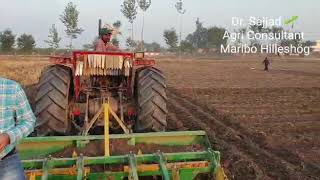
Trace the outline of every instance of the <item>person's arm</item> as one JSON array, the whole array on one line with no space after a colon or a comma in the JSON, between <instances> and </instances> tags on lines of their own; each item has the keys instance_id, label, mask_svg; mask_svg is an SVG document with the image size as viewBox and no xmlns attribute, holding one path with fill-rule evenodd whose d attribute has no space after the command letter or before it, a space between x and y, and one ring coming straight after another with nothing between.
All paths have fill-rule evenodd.
<instances>
[{"instance_id":1,"label":"person's arm","mask_svg":"<svg viewBox=\"0 0 320 180\"><path fill-rule=\"evenodd\" d=\"M16 126L9 130L4 133L9 134L10 144L15 144L20 140L23 138L27 137L29 134L33 132L36 120L24 91L23 90L20 85L18 85L16 91L16 100L15 104L16 116Z\"/></svg>"},{"instance_id":2,"label":"person's arm","mask_svg":"<svg viewBox=\"0 0 320 180\"><path fill-rule=\"evenodd\" d=\"M106 47L105 43L101 40L99 39L97 42L95 47L95 51L101 52L105 52L106 51Z\"/></svg>"},{"instance_id":3,"label":"person's arm","mask_svg":"<svg viewBox=\"0 0 320 180\"><path fill-rule=\"evenodd\" d=\"M107 44L109 45L106 45L106 50L109 51L113 51L120 52L121 51L118 47L111 44Z\"/></svg>"}]
</instances>

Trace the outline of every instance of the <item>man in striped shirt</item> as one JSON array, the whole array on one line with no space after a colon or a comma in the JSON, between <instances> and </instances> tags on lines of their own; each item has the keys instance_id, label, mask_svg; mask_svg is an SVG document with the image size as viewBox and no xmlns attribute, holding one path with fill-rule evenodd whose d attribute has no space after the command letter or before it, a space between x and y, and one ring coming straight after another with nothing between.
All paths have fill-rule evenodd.
<instances>
[{"instance_id":1,"label":"man in striped shirt","mask_svg":"<svg viewBox=\"0 0 320 180\"><path fill-rule=\"evenodd\" d=\"M18 83L11 80L5 79L0 77L0 180L14 179L16 180L25 179L23 168L21 162L17 153L15 147L19 141L23 138L27 137L34 129L36 119L33 113L24 91Z\"/></svg>"}]
</instances>

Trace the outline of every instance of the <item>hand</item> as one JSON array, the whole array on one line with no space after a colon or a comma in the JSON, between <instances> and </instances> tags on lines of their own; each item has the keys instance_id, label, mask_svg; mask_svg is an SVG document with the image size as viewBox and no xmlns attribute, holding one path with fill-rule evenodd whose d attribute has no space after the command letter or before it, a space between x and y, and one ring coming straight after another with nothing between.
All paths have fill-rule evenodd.
<instances>
[{"instance_id":1,"label":"hand","mask_svg":"<svg viewBox=\"0 0 320 180\"><path fill-rule=\"evenodd\" d=\"M107 44L106 47L107 51L121 52L120 51L120 49L118 47L111 44Z\"/></svg>"},{"instance_id":2,"label":"hand","mask_svg":"<svg viewBox=\"0 0 320 180\"><path fill-rule=\"evenodd\" d=\"M10 144L10 138L8 134L4 133L2 134L0 134L0 152L3 151L3 150L6 146Z\"/></svg>"}]
</instances>

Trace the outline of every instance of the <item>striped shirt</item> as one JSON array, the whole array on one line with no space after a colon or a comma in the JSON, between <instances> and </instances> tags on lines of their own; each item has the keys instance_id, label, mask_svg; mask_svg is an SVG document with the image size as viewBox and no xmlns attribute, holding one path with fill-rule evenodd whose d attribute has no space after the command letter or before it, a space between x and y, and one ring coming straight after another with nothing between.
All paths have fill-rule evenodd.
<instances>
[{"instance_id":1,"label":"striped shirt","mask_svg":"<svg viewBox=\"0 0 320 180\"><path fill-rule=\"evenodd\" d=\"M0 160L11 151L17 144L21 139L28 136L34 129L36 119L33 113L27 98L22 88L18 83L11 80L5 79L0 77L0 134L5 133L9 135L10 140L10 144L4 148L4 150L0 154Z\"/></svg>"}]
</instances>

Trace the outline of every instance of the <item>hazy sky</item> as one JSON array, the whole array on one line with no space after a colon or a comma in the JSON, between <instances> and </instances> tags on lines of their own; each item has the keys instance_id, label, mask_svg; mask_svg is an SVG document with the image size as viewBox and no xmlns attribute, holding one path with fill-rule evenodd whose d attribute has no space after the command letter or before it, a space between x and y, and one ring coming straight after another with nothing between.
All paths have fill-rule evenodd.
<instances>
[{"instance_id":1,"label":"hazy sky","mask_svg":"<svg viewBox=\"0 0 320 180\"><path fill-rule=\"evenodd\" d=\"M227 28L232 31L231 20L232 16L245 17L250 17L250 16L275 18L281 16L285 18L295 15L300 17L295 26L295 30L305 32L306 39L320 39L320 9L320 0L219 0L184 0L184 6L187 11L183 18L183 37L195 30L195 20L198 18L203 21L205 26L218 26ZM16 34L28 33L34 35L38 47L45 47L44 39L47 39L49 29L53 23L57 25L60 35L64 38L60 45L65 46L67 42L63 24L59 21L59 15L63 12L65 5L70 1L62 0L1 0L0 13L0 31L9 28ZM112 23L117 20L121 20L123 24L122 29L123 35L119 37L123 47L124 43L123 40L128 37L130 25L120 12L120 6L123 0L75 0L71 1L76 4L80 12L79 23L80 27L85 30L74 43L78 47L82 47L83 44L91 42L97 34L97 29L98 19L100 18L106 23ZM156 41L164 44L162 35L164 30L173 27L179 30L179 19L176 10L174 6L177 0L152 0L152 4L145 17L145 41L148 42ZM135 22L135 37L140 39L141 23L141 12Z\"/></svg>"}]
</instances>

